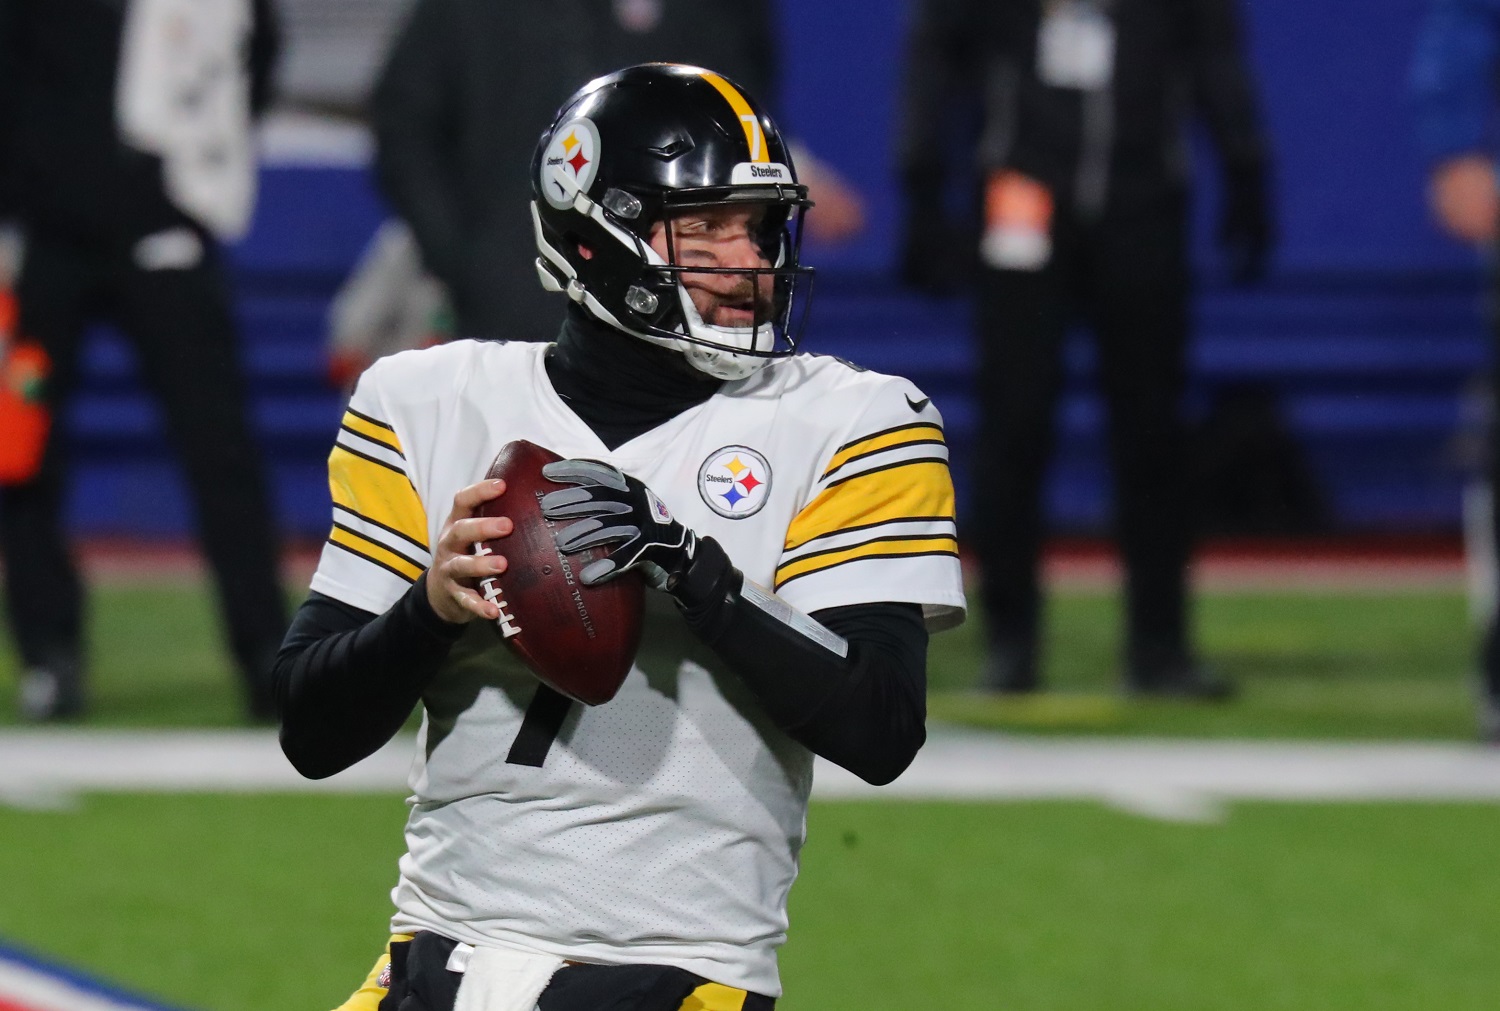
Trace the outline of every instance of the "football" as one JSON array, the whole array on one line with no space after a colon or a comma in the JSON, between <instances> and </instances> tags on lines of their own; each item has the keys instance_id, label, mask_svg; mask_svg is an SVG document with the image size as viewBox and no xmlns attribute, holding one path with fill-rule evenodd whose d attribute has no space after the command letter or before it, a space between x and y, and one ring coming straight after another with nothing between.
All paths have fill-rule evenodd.
<instances>
[{"instance_id":1,"label":"football","mask_svg":"<svg viewBox=\"0 0 1500 1011\"><path fill-rule=\"evenodd\" d=\"M506 572L482 581L480 591L501 608L493 627L507 647L515 652L540 680L567 696L592 707L610 701L630 671L640 643L643 624L645 583L634 570L596 587L584 586L576 574L588 563L609 553L607 546L564 556L556 545L555 531L567 523L544 518L539 503L544 494L565 487L543 478L542 466L561 457L524 439L502 446L485 476L506 481L506 493L480 507L480 516L509 516L515 525L512 535L475 544L475 553L499 553L509 561Z\"/></svg>"}]
</instances>

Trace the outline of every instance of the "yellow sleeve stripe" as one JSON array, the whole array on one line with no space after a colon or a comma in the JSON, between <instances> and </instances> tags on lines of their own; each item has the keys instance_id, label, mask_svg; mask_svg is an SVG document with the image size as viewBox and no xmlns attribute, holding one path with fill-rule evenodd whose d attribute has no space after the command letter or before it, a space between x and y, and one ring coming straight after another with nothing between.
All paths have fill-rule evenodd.
<instances>
[{"instance_id":1,"label":"yellow sleeve stripe","mask_svg":"<svg viewBox=\"0 0 1500 1011\"><path fill-rule=\"evenodd\" d=\"M415 582L425 568L387 547L362 536L347 528L336 524L327 539L330 543L395 574L409 582Z\"/></svg>"},{"instance_id":2,"label":"yellow sleeve stripe","mask_svg":"<svg viewBox=\"0 0 1500 1011\"><path fill-rule=\"evenodd\" d=\"M386 531L426 553L429 550L425 541L410 537L401 531L382 523L347 506L341 504L337 507L342 511L372 526Z\"/></svg>"},{"instance_id":3,"label":"yellow sleeve stripe","mask_svg":"<svg viewBox=\"0 0 1500 1011\"><path fill-rule=\"evenodd\" d=\"M905 525L915 524L924 525L947 523L951 529L956 517L949 515L915 516L904 515L893 519L889 518L846 526L815 536L797 544L785 544L784 552L792 552L821 539L850 534L865 530L891 527L896 524Z\"/></svg>"},{"instance_id":4,"label":"yellow sleeve stripe","mask_svg":"<svg viewBox=\"0 0 1500 1011\"><path fill-rule=\"evenodd\" d=\"M952 534L934 534L911 537L877 538L857 546L815 552L784 564L777 569L774 589L778 590L793 579L857 561L925 556L958 556L957 540Z\"/></svg>"},{"instance_id":5,"label":"yellow sleeve stripe","mask_svg":"<svg viewBox=\"0 0 1500 1011\"><path fill-rule=\"evenodd\" d=\"M849 462L889 449L910 445L944 444L943 432L940 426L932 423L915 423L877 432L843 446L835 453L823 475L826 478Z\"/></svg>"},{"instance_id":6,"label":"yellow sleeve stripe","mask_svg":"<svg viewBox=\"0 0 1500 1011\"><path fill-rule=\"evenodd\" d=\"M404 456L399 440L391 426L352 409L347 409L342 421L341 428L389 448L398 454Z\"/></svg>"},{"instance_id":7,"label":"yellow sleeve stripe","mask_svg":"<svg viewBox=\"0 0 1500 1011\"><path fill-rule=\"evenodd\" d=\"M363 532L340 522L336 519L332 525L335 532L341 531L353 538L357 539L356 543L366 543L372 545L409 564L417 567L419 572L425 568L424 560L412 556L392 546L374 538Z\"/></svg>"},{"instance_id":8,"label":"yellow sleeve stripe","mask_svg":"<svg viewBox=\"0 0 1500 1011\"><path fill-rule=\"evenodd\" d=\"M748 995L747 991L716 983L710 982L697 987L680 1005L679 1011L743 1011Z\"/></svg>"},{"instance_id":9,"label":"yellow sleeve stripe","mask_svg":"<svg viewBox=\"0 0 1500 1011\"><path fill-rule=\"evenodd\" d=\"M428 546L428 522L420 498L405 472L385 462L336 444L329 458L329 480L332 500L337 505L424 548Z\"/></svg>"},{"instance_id":10,"label":"yellow sleeve stripe","mask_svg":"<svg viewBox=\"0 0 1500 1011\"><path fill-rule=\"evenodd\" d=\"M948 466L948 458L935 456L901 459L876 467L871 467L865 470L839 478L825 485L825 491L849 482L855 481L868 475L874 475L922 464L938 464L946 471Z\"/></svg>"},{"instance_id":11,"label":"yellow sleeve stripe","mask_svg":"<svg viewBox=\"0 0 1500 1011\"><path fill-rule=\"evenodd\" d=\"M788 528L784 548L791 550L822 536L862 526L916 518L953 518L955 510L954 494L946 460L920 459L900 462L844 478L832 483L801 511Z\"/></svg>"}]
</instances>

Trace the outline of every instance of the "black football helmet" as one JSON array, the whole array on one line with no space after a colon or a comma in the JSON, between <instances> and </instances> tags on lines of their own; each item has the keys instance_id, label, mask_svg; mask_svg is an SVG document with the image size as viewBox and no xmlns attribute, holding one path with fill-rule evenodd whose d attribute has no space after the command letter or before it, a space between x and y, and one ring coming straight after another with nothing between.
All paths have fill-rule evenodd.
<instances>
[{"instance_id":1,"label":"black football helmet","mask_svg":"<svg viewBox=\"0 0 1500 1011\"><path fill-rule=\"evenodd\" d=\"M811 285L812 270L799 264L802 217L810 204L779 131L757 102L734 84L706 69L677 64L647 64L630 67L590 82L564 104L538 144L533 163L533 215L542 283L548 290L565 292L596 318L624 332L682 352L696 369L725 380L747 377L771 359L794 353ZM648 244L654 225L690 208L758 204L766 210L753 236L769 268L678 266L670 227L665 230L668 254L664 259ZM747 275L772 297L759 300L752 326L722 326L704 321L679 279L682 273Z\"/></svg>"}]
</instances>

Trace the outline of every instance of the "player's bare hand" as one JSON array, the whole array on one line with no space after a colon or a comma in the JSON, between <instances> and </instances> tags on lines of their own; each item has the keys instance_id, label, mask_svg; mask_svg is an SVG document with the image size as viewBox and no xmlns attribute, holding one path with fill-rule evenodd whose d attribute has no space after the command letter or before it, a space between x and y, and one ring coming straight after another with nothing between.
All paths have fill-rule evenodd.
<instances>
[{"instance_id":1,"label":"player's bare hand","mask_svg":"<svg viewBox=\"0 0 1500 1011\"><path fill-rule=\"evenodd\" d=\"M498 553L476 554L474 549L483 542L510 535L515 527L509 517L483 517L475 514L482 505L503 495L505 488L504 480L485 480L460 490L454 497L453 506L441 532L427 576L426 589L429 602L441 619L454 624L466 623L477 618L493 620L500 616L497 605L483 597L478 587L481 580L503 573L507 566L506 558Z\"/></svg>"}]
</instances>

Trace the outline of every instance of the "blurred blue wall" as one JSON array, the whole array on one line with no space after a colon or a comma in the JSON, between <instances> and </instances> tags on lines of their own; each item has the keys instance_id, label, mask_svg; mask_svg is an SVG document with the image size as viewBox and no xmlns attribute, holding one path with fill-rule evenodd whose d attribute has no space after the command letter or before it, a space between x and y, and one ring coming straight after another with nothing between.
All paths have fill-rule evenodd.
<instances>
[{"instance_id":1,"label":"blurred blue wall","mask_svg":"<svg viewBox=\"0 0 1500 1011\"><path fill-rule=\"evenodd\" d=\"M1423 0L1242 0L1246 33L1278 165L1278 195L1285 241L1282 259L1285 270L1422 270L1468 268L1473 256L1442 239L1428 224L1422 201L1423 171L1414 147L1405 85L1412 44L1426 4ZM909 5L901 0L822 0L812 4L781 0L787 39L785 87L780 98L789 129L866 190L874 211L869 239L853 249L826 253L821 262L840 268L879 271L891 262L897 201L891 173L891 129L900 83L903 31ZM1212 164L1200 164L1212 186ZM1207 212L1212 191L1199 203Z\"/></svg>"},{"instance_id":2,"label":"blurred blue wall","mask_svg":"<svg viewBox=\"0 0 1500 1011\"><path fill-rule=\"evenodd\" d=\"M1275 277L1263 290L1238 293L1221 284L1209 237L1215 193L1211 158L1203 158L1197 230L1202 291L1190 408L1201 416L1225 387L1252 382L1273 392L1325 491L1340 530L1390 532L1455 530L1462 473L1453 447L1462 427L1464 385L1486 362L1475 255L1446 242L1429 226L1422 200L1423 172L1412 145L1404 82L1422 0L1367 0L1359 4L1285 0L1253 0L1245 7L1249 39L1277 159L1277 202L1284 241ZM791 132L860 186L870 203L870 232L850 247L809 251L822 274L808 346L916 377L943 408L954 446L958 481L965 486L975 404L964 373L969 357L966 304L904 296L889 281L898 215L890 158L905 5L891 0L782 1L786 40L782 119ZM348 167L268 166L255 229L235 253L260 423L276 468L280 504L289 531L319 537L328 520L321 464L339 412L337 398L321 384L321 340L326 303L382 214L365 173ZM105 333L90 354L84 392L75 415L81 466L70 517L80 532L173 535L190 526L154 409L140 395L129 352ZM1060 413L1062 439L1048 494L1049 509L1063 528L1095 531L1108 523L1108 485L1091 352L1082 337L1069 353L1070 382Z\"/></svg>"}]
</instances>

